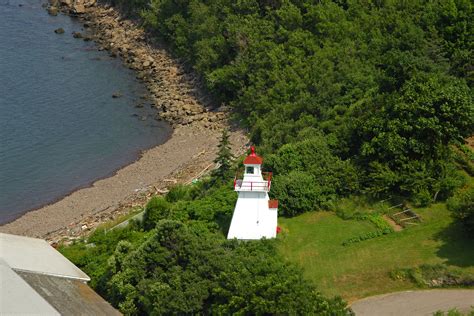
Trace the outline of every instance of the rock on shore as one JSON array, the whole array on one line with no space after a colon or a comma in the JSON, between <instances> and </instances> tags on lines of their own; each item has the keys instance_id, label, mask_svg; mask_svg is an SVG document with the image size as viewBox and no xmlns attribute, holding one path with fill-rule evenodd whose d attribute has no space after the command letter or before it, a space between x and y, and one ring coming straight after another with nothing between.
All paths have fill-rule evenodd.
<instances>
[{"instance_id":1,"label":"rock on shore","mask_svg":"<svg viewBox=\"0 0 474 316\"><path fill-rule=\"evenodd\" d=\"M85 35L81 33L72 34L77 38L91 39L97 42L102 50L108 50L111 57L120 57L127 67L137 72L136 77L144 82L153 98L152 102L158 110L160 117L174 126L194 124L203 128L220 129L226 124L228 113L211 102L211 98L198 89L199 81L195 75L185 71L185 67L173 60L165 50L156 47L156 43L149 39L143 29L132 22L122 18L116 10L107 6L97 6L95 0L50 0L51 6L59 5L62 11L78 16L92 35Z\"/></svg>"},{"instance_id":2,"label":"rock on shore","mask_svg":"<svg viewBox=\"0 0 474 316\"><path fill-rule=\"evenodd\" d=\"M142 98L157 108L157 119L162 119L171 123L174 128L172 136L166 143L146 151L139 160L121 169L112 177L97 181L90 187L79 190L55 203L27 213L13 222L0 226L0 232L45 238L52 244L67 243L87 235L102 223L114 220L138 206L143 206L151 196L164 193L171 184L188 183L212 170L222 128L228 126L228 116L226 107L213 105L210 98L199 88L199 80L191 73L186 72L184 67L170 57L165 50L159 48L151 41L147 41L147 37L143 30L131 22L123 19L114 9L95 5L95 0L50 0L49 11L55 12L59 11L79 18L84 23L83 40L91 39L97 42L100 50L108 50L110 55L121 58L126 66L136 71L136 76L146 84L150 94ZM231 129L230 138L234 155L241 155L245 151L248 138L242 130Z\"/></svg>"}]
</instances>

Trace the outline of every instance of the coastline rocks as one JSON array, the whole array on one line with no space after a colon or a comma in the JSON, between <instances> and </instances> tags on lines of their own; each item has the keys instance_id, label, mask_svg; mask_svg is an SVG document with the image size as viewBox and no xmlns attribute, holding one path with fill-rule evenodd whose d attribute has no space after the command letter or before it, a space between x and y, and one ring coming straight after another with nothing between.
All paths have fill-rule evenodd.
<instances>
[{"instance_id":1,"label":"coastline rocks","mask_svg":"<svg viewBox=\"0 0 474 316\"><path fill-rule=\"evenodd\" d=\"M75 14L84 14L86 12L85 7L83 4L74 4L72 8L72 12Z\"/></svg>"},{"instance_id":2,"label":"coastline rocks","mask_svg":"<svg viewBox=\"0 0 474 316\"><path fill-rule=\"evenodd\" d=\"M215 112L212 100L198 88L200 80L191 73L187 73L184 67L169 56L164 49L153 48L153 39L147 39L144 30L135 25L132 21L125 19L113 8L109 6L96 6L96 0L49 0L51 3L58 1L62 4L62 10L78 17L88 29L87 35L79 32L73 32L73 37L88 40L95 40L98 44L99 50L107 50L111 58L120 57L126 67L136 71L136 78L144 82L152 98L150 102L157 110L158 115L173 126L196 124L202 128L213 129L221 129L226 122L229 110L221 108ZM115 92L111 98L119 98L123 94L119 92Z\"/></svg>"},{"instance_id":3,"label":"coastline rocks","mask_svg":"<svg viewBox=\"0 0 474 316\"><path fill-rule=\"evenodd\" d=\"M47 10L48 14L53 16L57 16L58 12L58 8L55 6L50 6Z\"/></svg>"},{"instance_id":4,"label":"coastline rocks","mask_svg":"<svg viewBox=\"0 0 474 316\"><path fill-rule=\"evenodd\" d=\"M57 34L64 34L64 32L65 32L63 28L59 28L53 31Z\"/></svg>"},{"instance_id":5,"label":"coastline rocks","mask_svg":"<svg viewBox=\"0 0 474 316\"><path fill-rule=\"evenodd\" d=\"M96 5L97 1L95 0L88 0L90 1L86 1L84 4L84 5L86 8L91 7Z\"/></svg>"},{"instance_id":6,"label":"coastline rocks","mask_svg":"<svg viewBox=\"0 0 474 316\"><path fill-rule=\"evenodd\" d=\"M117 91L112 94L112 98L119 98L123 96L123 94L119 91Z\"/></svg>"}]
</instances>

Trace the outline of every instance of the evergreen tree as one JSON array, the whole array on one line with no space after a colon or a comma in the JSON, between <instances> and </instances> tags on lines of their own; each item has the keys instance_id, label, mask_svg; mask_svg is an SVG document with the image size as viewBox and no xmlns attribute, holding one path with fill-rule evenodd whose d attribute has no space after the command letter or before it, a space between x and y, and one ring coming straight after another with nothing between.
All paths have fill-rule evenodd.
<instances>
[{"instance_id":1,"label":"evergreen tree","mask_svg":"<svg viewBox=\"0 0 474 316\"><path fill-rule=\"evenodd\" d=\"M216 179L221 180L225 180L229 176L231 168L231 162L234 157L231 152L229 138L229 133L225 128L222 133L221 141L218 146L219 150L216 158L214 161L219 167L213 171L212 176Z\"/></svg>"}]
</instances>

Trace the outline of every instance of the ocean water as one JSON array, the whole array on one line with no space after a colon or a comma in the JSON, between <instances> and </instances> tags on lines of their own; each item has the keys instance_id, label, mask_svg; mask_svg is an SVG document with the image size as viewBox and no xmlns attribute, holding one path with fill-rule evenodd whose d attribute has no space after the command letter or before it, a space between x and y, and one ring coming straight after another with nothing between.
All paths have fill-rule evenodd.
<instances>
[{"instance_id":1,"label":"ocean water","mask_svg":"<svg viewBox=\"0 0 474 316\"><path fill-rule=\"evenodd\" d=\"M111 175L119 168L137 159L141 151L164 142L169 136L171 129L167 124L154 120L156 113L141 97L146 93L145 87L135 79L135 74L123 66L119 60L108 57L108 53L98 51L95 43L73 38L71 32L81 30L81 24L74 19L63 15L49 16L41 6L42 0L0 0L0 224L13 220L28 211L55 201L77 189L91 184L95 180ZM66 31L63 35L55 34L54 30L61 27ZM119 98L111 98L117 90L124 95ZM139 103L145 103L142 108L135 107Z\"/></svg>"}]
</instances>

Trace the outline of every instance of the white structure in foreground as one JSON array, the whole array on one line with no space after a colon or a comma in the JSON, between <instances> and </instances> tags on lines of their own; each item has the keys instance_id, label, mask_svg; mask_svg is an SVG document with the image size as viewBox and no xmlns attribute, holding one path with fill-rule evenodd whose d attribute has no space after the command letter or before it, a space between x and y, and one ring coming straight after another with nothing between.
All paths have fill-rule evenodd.
<instances>
[{"instance_id":1,"label":"white structure in foreground","mask_svg":"<svg viewBox=\"0 0 474 316\"><path fill-rule=\"evenodd\" d=\"M234 180L234 187L238 194L238 199L234 210L231 224L227 238L231 239L235 238L245 240L254 240L264 238L275 238L277 231L277 215L278 201L269 199L268 193L271 186L271 173L267 173L262 176L261 167L263 159L255 154L255 147L251 147L251 153L244 161L245 168L243 180Z\"/></svg>"},{"instance_id":2,"label":"white structure in foreground","mask_svg":"<svg viewBox=\"0 0 474 316\"><path fill-rule=\"evenodd\" d=\"M43 240L39 239L0 233L0 315L92 315L122 315L90 288L86 283L91 279L60 253Z\"/></svg>"}]
</instances>

